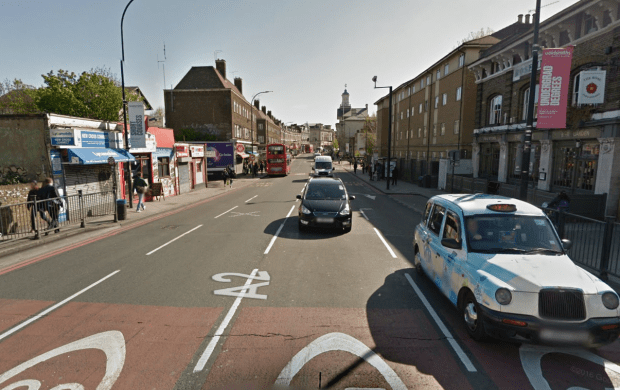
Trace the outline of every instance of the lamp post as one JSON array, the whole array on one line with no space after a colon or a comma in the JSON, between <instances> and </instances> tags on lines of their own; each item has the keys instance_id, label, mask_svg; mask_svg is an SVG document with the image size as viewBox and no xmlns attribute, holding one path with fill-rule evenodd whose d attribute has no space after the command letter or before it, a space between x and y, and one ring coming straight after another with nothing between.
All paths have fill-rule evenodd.
<instances>
[{"instance_id":1,"label":"lamp post","mask_svg":"<svg viewBox=\"0 0 620 390\"><path fill-rule=\"evenodd\" d=\"M532 51L532 66L530 82L530 86L528 106L524 144L522 156L521 179L519 195L519 200L527 201L527 197L529 181L529 165L531 150L531 143L533 128L535 95L536 85L536 77L538 69L538 42L541 0L536 0L536 12L534 16L534 25Z\"/></svg>"},{"instance_id":2,"label":"lamp post","mask_svg":"<svg viewBox=\"0 0 620 390\"><path fill-rule=\"evenodd\" d=\"M264 91L257 93L252 97L251 102L251 110L252 114L250 119L251 123L251 133L250 131L252 142L252 152L254 152L253 147L254 143L253 128L253 121L254 123L253 117L254 101L257 96L261 94L274 92L272 91Z\"/></svg>"},{"instance_id":3,"label":"lamp post","mask_svg":"<svg viewBox=\"0 0 620 390\"><path fill-rule=\"evenodd\" d=\"M387 184L387 190L389 190L389 184L391 174L390 157L391 153L391 149L392 117L392 86L378 87L376 86L377 76L373 76L372 80L375 84L374 88L377 89L385 88L389 88L389 107L388 130L388 141L387 164L387 171L388 173L386 178Z\"/></svg>"},{"instance_id":4,"label":"lamp post","mask_svg":"<svg viewBox=\"0 0 620 390\"><path fill-rule=\"evenodd\" d=\"M124 130L124 143L125 149L129 154L129 139L127 125L127 104L125 92L124 75L124 71L123 67L125 58L124 53L123 23L125 14L129 5L135 0L130 0L126 6L123 12L121 20L121 42L122 48L121 71L122 95L122 99ZM129 162L125 163L125 176L130 208L133 208L133 205L131 173Z\"/></svg>"}]
</instances>

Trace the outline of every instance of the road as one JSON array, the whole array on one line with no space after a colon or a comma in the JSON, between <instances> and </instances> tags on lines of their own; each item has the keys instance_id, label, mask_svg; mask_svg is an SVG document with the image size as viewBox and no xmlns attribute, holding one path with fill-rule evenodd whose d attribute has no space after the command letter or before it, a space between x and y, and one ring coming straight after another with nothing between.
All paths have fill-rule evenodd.
<instances>
[{"instance_id":1,"label":"road","mask_svg":"<svg viewBox=\"0 0 620 390\"><path fill-rule=\"evenodd\" d=\"M575 388L602 389L620 385L620 346L616 343L597 350L571 350L496 342L476 343L468 338L458 313L428 280L412 270L412 236L420 215L365 184L348 172L335 171L356 198L353 202L353 227L351 233L310 231L298 233L296 196L303 189L310 171L310 157L294 159L292 173L288 177L256 179L253 184L197 206L128 230L28 262L8 272L0 271L0 389L259 389L278 384L307 389L323 388L560 389Z\"/></svg>"}]
</instances>

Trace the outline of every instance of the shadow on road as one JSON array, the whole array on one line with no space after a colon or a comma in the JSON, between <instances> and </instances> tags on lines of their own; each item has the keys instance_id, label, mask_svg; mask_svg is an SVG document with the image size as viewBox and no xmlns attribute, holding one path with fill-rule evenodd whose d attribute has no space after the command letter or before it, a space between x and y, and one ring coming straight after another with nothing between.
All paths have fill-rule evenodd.
<instances>
[{"instance_id":1,"label":"shadow on road","mask_svg":"<svg viewBox=\"0 0 620 390\"><path fill-rule=\"evenodd\" d=\"M343 235L344 231L341 229L331 229L309 228L307 230L300 232L298 228L298 216L291 216L280 232L279 238L298 240L323 240ZM264 229L264 233L274 236L286 218L282 218L272 222Z\"/></svg>"}]
</instances>

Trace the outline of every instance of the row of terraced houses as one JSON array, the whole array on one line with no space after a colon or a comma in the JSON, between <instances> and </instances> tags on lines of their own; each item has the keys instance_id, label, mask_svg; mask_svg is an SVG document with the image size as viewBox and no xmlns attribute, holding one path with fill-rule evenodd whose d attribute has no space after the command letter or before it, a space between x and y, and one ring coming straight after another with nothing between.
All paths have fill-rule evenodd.
<instances>
[{"instance_id":1,"label":"row of terraced houses","mask_svg":"<svg viewBox=\"0 0 620 390\"><path fill-rule=\"evenodd\" d=\"M469 190L495 192L510 195L517 195L520 178L520 168L528 103L533 39L533 17L519 15L516 22L493 34L463 43L413 78L393 89L392 146L391 156L399 160L405 178L414 180L424 174L432 175L434 186L462 191L466 182L472 186ZM620 125L620 0L581 0L540 23L539 46L549 48L574 46L571 70L566 129L534 129L530 167L530 198L546 199L563 190L583 205L598 209L597 215L617 216L619 210L620 196ZM580 74L587 70L605 70L604 104L581 104L578 97ZM378 142L381 155L387 156L389 95L377 100ZM461 160L456 171L456 181L444 172L452 169L447 159L450 151L456 151Z\"/></svg>"}]
</instances>

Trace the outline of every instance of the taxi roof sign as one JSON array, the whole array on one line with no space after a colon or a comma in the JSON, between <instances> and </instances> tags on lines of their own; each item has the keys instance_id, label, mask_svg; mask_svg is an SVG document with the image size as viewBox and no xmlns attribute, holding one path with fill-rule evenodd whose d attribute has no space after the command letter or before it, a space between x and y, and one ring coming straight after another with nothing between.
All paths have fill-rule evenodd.
<instances>
[{"instance_id":1,"label":"taxi roof sign","mask_svg":"<svg viewBox=\"0 0 620 390\"><path fill-rule=\"evenodd\" d=\"M512 204L489 204L491 205L487 205L487 209L498 212L515 212L517 209L516 205Z\"/></svg>"}]
</instances>

